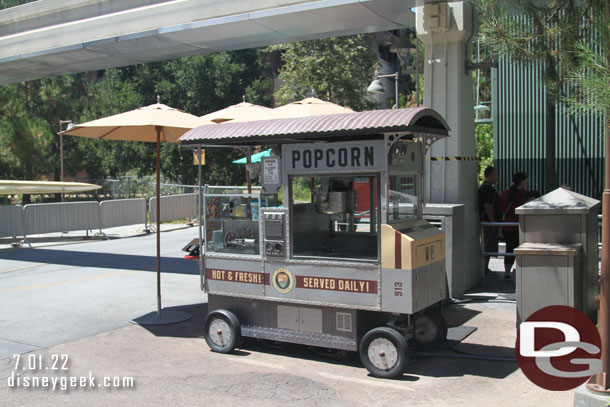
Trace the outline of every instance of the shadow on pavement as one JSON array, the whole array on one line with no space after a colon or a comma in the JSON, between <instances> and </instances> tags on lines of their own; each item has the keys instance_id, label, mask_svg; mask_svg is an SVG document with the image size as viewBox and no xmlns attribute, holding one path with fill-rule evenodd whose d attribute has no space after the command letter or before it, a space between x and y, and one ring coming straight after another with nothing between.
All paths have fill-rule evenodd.
<instances>
[{"instance_id":1,"label":"shadow on pavement","mask_svg":"<svg viewBox=\"0 0 610 407\"><path fill-rule=\"evenodd\" d=\"M498 379L505 378L519 368L517 362L491 361L467 358L459 353L447 350L442 350L434 353L439 355L432 356L428 353L421 357L414 352L410 352L406 372L393 380L414 382L420 380L419 376L434 377L448 377L475 376L486 377ZM334 350L309 347L304 345L267 343L260 341L248 340L239 351L256 352L320 362L336 365L343 365L365 369L362 365L357 352L338 352ZM492 357L500 357L509 358L514 357L514 349L481 345L459 346L462 351L478 355L488 355Z\"/></svg>"},{"instance_id":2,"label":"shadow on pavement","mask_svg":"<svg viewBox=\"0 0 610 407\"><path fill-rule=\"evenodd\" d=\"M310 347L310 346L285 343L277 344L271 342L248 340L242 349L252 352L264 353L297 359L313 361L336 365L351 366L349 367L360 368L366 373L367 371L361 362L357 352L338 351L331 349ZM407 364L407 370L403 375L390 379L382 379L385 380L411 382L419 381L420 378L412 374ZM368 377L373 377L369 373Z\"/></svg>"},{"instance_id":3,"label":"shadow on pavement","mask_svg":"<svg viewBox=\"0 0 610 407\"><path fill-rule=\"evenodd\" d=\"M431 377L448 377L475 376L503 379L519 369L518 361L508 361L515 358L514 348L476 344L462 344L457 347L457 352L446 348L435 352L416 354L417 360L407 367L407 373ZM507 361L493 360L495 358L505 358ZM491 360L484 360L487 356Z\"/></svg>"},{"instance_id":4,"label":"shadow on pavement","mask_svg":"<svg viewBox=\"0 0 610 407\"><path fill-rule=\"evenodd\" d=\"M443 315L445 318L448 326L459 326L463 325L467 322L472 319L476 316L481 313L481 311L467 308L461 305L457 304L451 304L443 307Z\"/></svg>"},{"instance_id":5,"label":"shadow on pavement","mask_svg":"<svg viewBox=\"0 0 610 407\"><path fill-rule=\"evenodd\" d=\"M410 351L409 356L410 360L405 374L392 380L413 382L419 380L418 376L439 377L479 376L499 379L506 377L518 369L517 363L501 361L492 361L468 358L464 355L446 348L432 353L418 353ZM364 369L361 363L357 352L339 352L333 349L319 348L302 345L269 341L247 339L244 344L231 354L246 357L255 352L326 363L336 365L350 366ZM168 325L156 325L140 326L156 336L184 338L201 338L201 352L210 352L203 338L203 328L205 319L207 315L207 303L200 303L174 307L167 307L163 309L185 311L191 313L192 318L184 322ZM484 356L507 358L514 358L514 349L510 348L475 344L460 344L456 349L461 352ZM461 319L466 322L479 312L461 307L457 312L465 314Z\"/></svg>"},{"instance_id":6,"label":"shadow on pavement","mask_svg":"<svg viewBox=\"0 0 610 407\"><path fill-rule=\"evenodd\" d=\"M156 272L156 257L134 254L94 253L90 252L49 249L40 250L36 249L24 250L0 251L0 260L11 260L38 263L56 264L82 267L103 268L127 270L147 271ZM181 258L169 258L161 257L161 273L189 274L199 275L198 265L194 261Z\"/></svg>"},{"instance_id":7,"label":"shadow on pavement","mask_svg":"<svg viewBox=\"0 0 610 407\"><path fill-rule=\"evenodd\" d=\"M485 278L482 283L470 290L469 290L467 294L486 293L511 294L514 294L516 289L515 280L515 272L511 273L511 280L504 280L504 272L496 272L492 273L498 277L496 278Z\"/></svg>"},{"instance_id":8,"label":"shadow on pavement","mask_svg":"<svg viewBox=\"0 0 610 407\"><path fill-rule=\"evenodd\" d=\"M174 324L162 325L141 325L141 328L145 329L154 335L160 337L193 338L201 338L204 348L207 348L204 342L203 337L204 322L207 315L208 303L200 303L198 304L194 304L171 307L164 307L163 310L169 310L184 311L190 313L192 317L186 321Z\"/></svg>"}]
</instances>

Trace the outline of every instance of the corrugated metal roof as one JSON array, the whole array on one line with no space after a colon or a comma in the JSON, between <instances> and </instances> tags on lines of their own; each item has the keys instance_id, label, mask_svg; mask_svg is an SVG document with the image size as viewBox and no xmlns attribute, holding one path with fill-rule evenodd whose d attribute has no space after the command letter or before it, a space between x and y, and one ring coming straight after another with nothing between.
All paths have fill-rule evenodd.
<instances>
[{"instance_id":1,"label":"corrugated metal roof","mask_svg":"<svg viewBox=\"0 0 610 407\"><path fill-rule=\"evenodd\" d=\"M439 113L429 108L416 108L376 110L346 114L338 114L293 118L234 123L228 122L197 127L185 133L178 141L185 145L194 144L217 145L251 145L301 141L312 139L338 140L347 136L378 136L385 133L402 133L407 132L431 134L441 136L448 136L449 128L445 121Z\"/></svg>"}]
</instances>

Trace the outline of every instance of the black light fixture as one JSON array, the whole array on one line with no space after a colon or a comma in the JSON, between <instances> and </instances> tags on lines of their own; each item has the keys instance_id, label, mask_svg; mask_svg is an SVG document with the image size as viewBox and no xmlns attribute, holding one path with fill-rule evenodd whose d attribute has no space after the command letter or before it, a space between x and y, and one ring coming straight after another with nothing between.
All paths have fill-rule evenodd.
<instances>
[{"instance_id":1,"label":"black light fixture","mask_svg":"<svg viewBox=\"0 0 610 407\"><path fill-rule=\"evenodd\" d=\"M378 79L383 78L388 78L393 77L395 81L395 103L393 108L398 108L398 99L399 95L398 90L398 84L399 72L395 72L394 74L381 75L377 75L375 80L373 80L367 89L367 92L375 94L385 94L385 88L382 82Z\"/></svg>"}]
</instances>

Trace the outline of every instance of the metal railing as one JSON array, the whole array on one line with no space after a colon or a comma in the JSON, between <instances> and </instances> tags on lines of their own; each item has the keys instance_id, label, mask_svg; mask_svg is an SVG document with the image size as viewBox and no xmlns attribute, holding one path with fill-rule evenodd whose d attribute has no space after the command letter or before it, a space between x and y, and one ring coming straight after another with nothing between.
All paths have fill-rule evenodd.
<instances>
[{"instance_id":1,"label":"metal railing","mask_svg":"<svg viewBox=\"0 0 610 407\"><path fill-rule=\"evenodd\" d=\"M484 232L486 226L494 226L498 227L507 226L519 226L519 222L480 222L481 229L480 230L480 234L481 238L480 242L481 248L481 252L482 256L510 257L515 257L515 253L501 252L486 252L484 249Z\"/></svg>"},{"instance_id":2,"label":"metal railing","mask_svg":"<svg viewBox=\"0 0 610 407\"><path fill-rule=\"evenodd\" d=\"M35 234L70 231L75 230L86 230L101 229L100 220L99 203L94 201L89 202L71 202L65 203L33 204L25 205L23 209L24 211L25 227L24 236Z\"/></svg>"},{"instance_id":3,"label":"metal railing","mask_svg":"<svg viewBox=\"0 0 610 407\"><path fill-rule=\"evenodd\" d=\"M14 240L21 236L27 243L27 236L50 233L77 231L85 230L88 236L89 231L98 230L102 236L102 229L123 226L141 224L146 225L147 204L145 198L133 199L101 201L65 202L22 205L0 205L0 237L12 237ZM161 197L161 217L163 222L187 218L193 219L197 217L197 194L186 194L182 195ZM155 197L151 202L151 220L156 221Z\"/></svg>"},{"instance_id":4,"label":"metal railing","mask_svg":"<svg viewBox=\"0 0 610 407\"><path fill-rule=\"evenodd\" d=\"M146 200L143 198L137 198L135 199L125 199L106 201L100 202L101 229L114 227L138 224L146 224Z\"/></svg>"},{"instance_id":5,"label":"metal railing","mask_svg":"<svg viewBox=\"0 0 610 407\"><path fill-rule=\"evenodd\" d=\"M598 251L600 254L600 258L601 256L601 240L602 232L602 214L598 214Z\"/></svg>"},{"instance_id":6,"label":"metal railing","mask_svg":"<svg viewBox=\"0 0 610 407\"><path fill-rule=\"evenodd\" d=\"M151 223L156 222L156 184L150 178L121 177L120 179L93 180L89 179L78 179L81 181L94 182L105 186L95 197L113 197L141 195L137 198L104 200L100 202L94 201L31 204L24 207L20 205L0 205L0 238L11 237L15 239L22 236L26 241L28 235L85 230L87 234L91 231L123 226L140 224L147 225L147 210L149 209ZM172 193L175 195L161 196L161 221L164 222L187 218L197 219L197 186L168 183L161 183L162 194ZM246 190L246 187L232 186L210 186L214 191L237 190ZM261 192L261 187L252 187L253 192ZM147 207L147 198L150 198L150 207ZM192 192L181 194L176 192Z\"/></svg>"},{"instance_id":7,"label":"metal railing","mask_svg":"<svg viewBox=\"0 0 610 407\"><path fill-rule=\"evenodd\" d=\"M0 205L0 236L9 236L15 239L19 236L24 236L24 230L23 207L20 205Z\"/></svg>"},{"instance_id":8,"label":"metal railing","mask_svg":"<svg viewBox=\"0 0 610 407\"><path fill-rule=\"evenodd\" d=\"M160 199L160 208L161 216L160 221L165 222L173 220L186 218L193 219L197 217L197 194L180 194L182 195L162 196ZM149 202L150 221L152 225L157 222L156 205L157 197L152 197Z\"/></svg>"}]
</instances>

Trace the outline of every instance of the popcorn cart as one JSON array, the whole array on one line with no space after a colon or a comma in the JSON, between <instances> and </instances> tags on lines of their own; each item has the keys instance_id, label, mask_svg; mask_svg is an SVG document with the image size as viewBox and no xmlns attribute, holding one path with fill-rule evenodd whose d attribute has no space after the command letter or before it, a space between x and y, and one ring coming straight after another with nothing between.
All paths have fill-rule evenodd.
<instances>
[{"instance_id":1,"label":"popcorn cart","mask_svg":"<svg viewBox=\"0 0 610 407\"><path fill-rule=\"evenodd\" d=\"M446 340L447 328L439 306L446 297L445 254L445 235L439 229L422 219L425 180L424 167L426 149L437 139L448 136L448 125L438 113L429 108L413 108L202 126L185 133L180 144L197 148L224 147L235 148L272 146L271 155L248 167L252 178L260 177L262 189L201 187L200 206L204 221L200 231L201 246L197 241L190 247L199 259L202 287L208 294L208 313L203 336L213 352L228 353L240 345L242 338L253 338L358 352L363 364L373 376L390 378L403 373L406 366L408 344L425 349L436 348Z\"/></svg>"}]
</instances>

